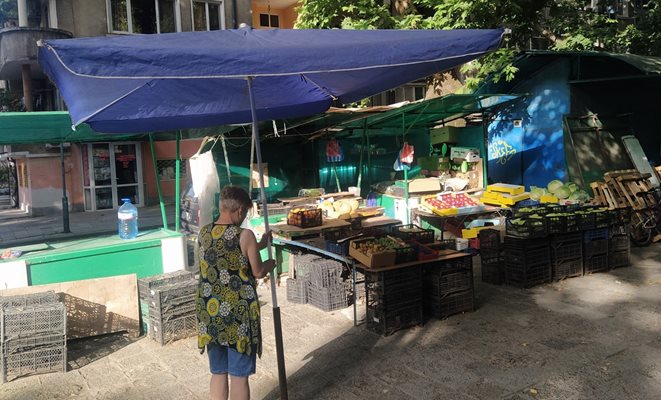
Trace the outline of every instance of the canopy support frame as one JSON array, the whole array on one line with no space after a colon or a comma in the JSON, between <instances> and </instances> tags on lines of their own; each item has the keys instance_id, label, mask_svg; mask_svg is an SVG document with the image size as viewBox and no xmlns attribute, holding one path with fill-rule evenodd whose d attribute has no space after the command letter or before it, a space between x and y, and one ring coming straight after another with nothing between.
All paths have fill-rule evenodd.
<instances>
[{"instance_id":1,"label":"canopy support frame","mask_svg":"<svg viewBox=\"0 0 661 400\"><path fill-rule=\"evenodd\" d=\"M164 229L168 228L166 211L165 210L165 205L163 199L162 191L160 182L160 178L158 174L157 162L155 153L154 142L154 134L149 132L149 138L151 154L152 158L156 181L157 190L159 198L162 220Z\"/></svg>"}]
</instances>

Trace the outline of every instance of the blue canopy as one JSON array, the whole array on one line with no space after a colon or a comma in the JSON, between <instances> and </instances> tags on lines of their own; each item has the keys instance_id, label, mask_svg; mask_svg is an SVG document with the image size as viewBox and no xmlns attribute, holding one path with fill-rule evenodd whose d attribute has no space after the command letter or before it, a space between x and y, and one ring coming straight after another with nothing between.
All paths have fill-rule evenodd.
<instances>
[{"instance_id":1,"label":"blue canopy","mask_svg":"<svg viewBox=\"0 0 661 400\"><path fill-rule=\"evenodd\" d=\"M94 130L109 133L126 133L194 128L252 122L246 78L252 77L257 119L261 121L305 116L326 111L334 100L350 103L414 80L455 67L491 51L499 46L503 30L277 30L256 30L245 28L235 30L54 40L41 43L39 57L45 71L58 87L70 111L74 125L88 123Z\"/></svg>"}]
</instances>

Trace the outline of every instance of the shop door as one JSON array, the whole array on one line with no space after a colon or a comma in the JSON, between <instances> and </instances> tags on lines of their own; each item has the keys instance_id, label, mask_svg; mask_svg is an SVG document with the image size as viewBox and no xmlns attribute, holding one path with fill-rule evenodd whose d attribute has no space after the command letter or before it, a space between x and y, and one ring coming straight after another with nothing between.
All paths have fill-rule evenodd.
<instances>
[{"instance_id":1,"label":"shop door","mask_svg":"<svg viewBox=\"0 0 661 400\"><path fill-rule=\"evenodd\" d=\"M118 208L122 203L121 199L128 198L137 206L143 206L143 189L140 146L136 143L94 143L83 146L82 151L85 209L89 211Z\"/></svg>"}]
</instances>

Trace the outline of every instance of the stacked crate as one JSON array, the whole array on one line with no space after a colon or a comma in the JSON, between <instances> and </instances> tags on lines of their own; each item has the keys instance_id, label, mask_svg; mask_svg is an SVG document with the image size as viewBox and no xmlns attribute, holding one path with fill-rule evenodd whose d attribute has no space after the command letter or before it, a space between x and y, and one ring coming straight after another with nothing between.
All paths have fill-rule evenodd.
<instances>
[{"instance_id":1,"label":"stacked crate","mask_svg":"<svg viewBox=\"0 0 661 400\"><path fill-rule=\"evenodd\" d=\"M197 333L196 308L196 302L198 282L189 271L178 271L171 273L140 279L138 284L141 307L144 311L140 313L148 321L147 326L148 336L163 346L172 341L193 336Z\"/></svg>"},{"instance_id":2,"label":"stacked crate","mask_svg":"<svg viewBox=\"0 0 661 400\"><path fill-rule=\"evenodd\" d=\"M552 268L552 280L557 281L570 277L583 276L583 245L582 241L583 237L580 232L563 234L552 235L550 239L551 260Z\"/></svg>"},{"instance_id":3,"label":"stacked crate","mask_svg":"<svg viewBox=\"0 0 661 400\"><path fill-rule=\"evenodd\" d=\"M614 223L611 227L610 233L609 252L609 268L615 268L627 266L630 264L629 258L630 254L629 224L631 220L631 209L616 209L615 212L616 216L614 219Z\"/></svg>"},{"instance_id":4,"label":"stacked crate","mask_svg":"<svg viewBox=\"0 0 661 400\"><path fill-rule=\"evenodd\" d=\"M54 292L46 292L27 295L0 297L0 375L3 382L30 374L56 372L66 372L66 308L58 299Z\"/></svg>"},{"instance_id":5,"label":"stacked crate","mask_svg":"<svg viewBox=\"0 0 661 400\"><path fill-rule=\"evenodd\" d=\"M423 307L421 294L422 288L422 266L413 266L386 271L365 271L366 305L366 328L374 332L387 336L398 330L423 323Z\"/></svg>"},{"instance_id":6,"label":"stacked crate","mask_svg":"<svg viewBox=\"0 0 661 400\"><path fill-rule=\"evenodd\" d=\"M548 237L540 238L519 238L506 235L504 243L505 275L507 284L510 285L523 288L528 288L551 281L550 241Z\"/></svg>"},{"instance_id":7,"label":"stacked crate","mask_svg":"<svg viewBox=\"0 0 661 400\"><path fill-rule=\"evenodd\" d=\"M343 265L337 261L317 257L309 267L308 272L308 280L307 295L308 303L324 311L332 311L347 307L348 303L347 290L342 278L343 269Z\"/></svg>"},{"instance_id":8,"label":"stacked crate","mask_svg":"<svg viewBox=\"0 0 661 400\"><path fill-rule=\"evenodd\" d=\"M600 228L598 229L591 229L583 232L583 244L584 266L584 273L586 274L603 271L607 271L609 268L608 252L609 246L609 228Z\"/></svg>"},{"instance_id":9,"label":"stacked crate","mask_svg":"<svg viewBox=\"0 0 661 400\"><path fill-rule=\"evenodd\" d=\"M474 310L474 294L472 260L472 255L467 254L463 256L441 261L432 265L428 265L424 270L423 285L424 310L426 314L434 318L443 319L455 314Z\"/></svg>"},{"instance_id":10,"label":"stacked crate","mask_svg":"<svg viewBox=\"0 0 661 400\"><path fill-rule=\"evenodd\" d=\"M610 239L608 245L608 268L617 268L629 266L629 257L630 245L628 225L614 225L610 232Z\"/></svg>"},{"instance_id":11,"label":"stacked crate","mask_svg":"<svg viewBox=\"0 0 661 400\"><path fill-rule=\"evenodd\" d=\"M310 254L292 254L290 257L290 261L289 278L286 283L287 289L287 300L293 303L304 304L308 304L308 291L310 270L318 256Z\"/></svg>"},{"instance_id":12,"label":"stacked crate","mask_svg":"<svg viewBox=\"0 0 661 400\"><path fill-rule=\"evenodd\" d=\"M483 229L478 234L480 246L481 272L482 282L499 285L505 283L505 275L503 259L503 248L500 241L500 231L493 229Z\"/></svg>"}]
</instances>

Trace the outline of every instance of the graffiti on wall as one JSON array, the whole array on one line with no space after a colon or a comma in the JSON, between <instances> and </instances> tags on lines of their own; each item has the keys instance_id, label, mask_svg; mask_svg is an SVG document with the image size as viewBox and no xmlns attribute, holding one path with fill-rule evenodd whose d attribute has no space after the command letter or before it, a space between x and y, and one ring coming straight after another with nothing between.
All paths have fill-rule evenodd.
<instances>
[{"instance_id":1,"label":"graffiti on wall","mask_svg":"<svg viewBox=\"0 0 661 400\"><path fill-rule=\"evenodd\" d=\"M490 159L496 160L498 164L505 165L516 155L517 151L515 147L509 144L506 140L499 139L489 144L489 151Z\"/></svg>"}]
</instances>

